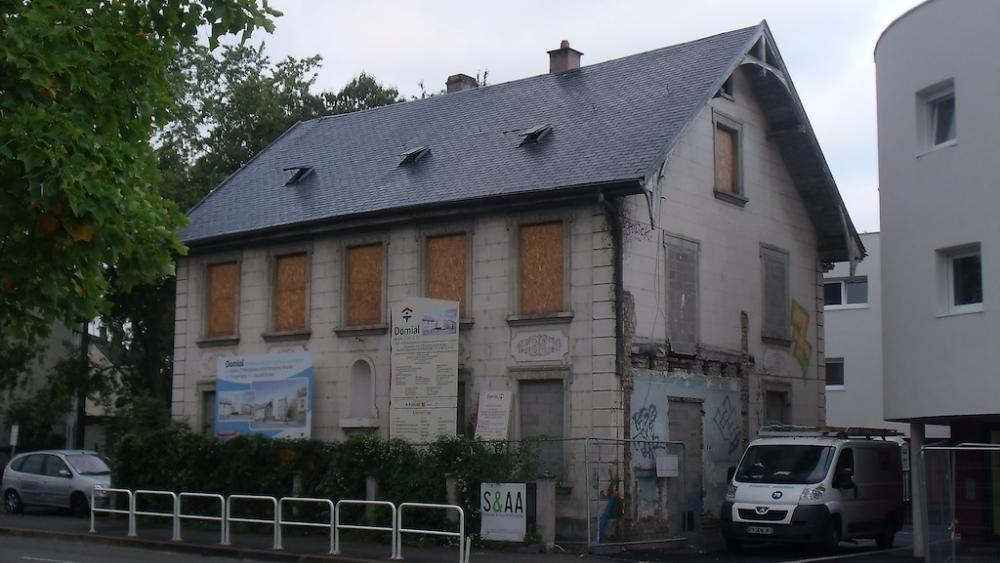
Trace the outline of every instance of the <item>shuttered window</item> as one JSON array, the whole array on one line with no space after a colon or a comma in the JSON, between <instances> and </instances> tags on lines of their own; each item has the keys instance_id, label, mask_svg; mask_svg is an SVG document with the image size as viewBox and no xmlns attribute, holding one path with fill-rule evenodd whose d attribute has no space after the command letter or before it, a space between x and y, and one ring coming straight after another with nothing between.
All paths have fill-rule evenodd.
<instances>
[{"instance_id":1,"label":"shuttered window","mask_svg":"<svg viewBox=\"0 0 1000 563\"><path fill-rule=\"evenodd\" d=\"M302 330L306 329L307 253L298 253L276 257L274 264L273 299L273 330L277 332L297 330Z\"/></svg>"},{"instance_id":2,"label":"shuttered window","mask_svg":"<svg viewBox=\"0 0 1000 563\"><path fill-rule=\"evenodd\" d=\"M206 336L210 338L215 337L236 336L236 304L238 284L238 264L233 262L208 265L207 276L206 308L207 312L206 327Z\"/></svg>"},{"instance_id":3,"label":"shuttered window","mask_svg":"<svg viewBox=\"0 0 1000 563\"><path fill-rule=\"evenodd\" d=\"M763 272L764 302L763 336L766 338L789 339L789 277L788 254L773 248L762 247L761 254Z\"/></svg>"},{"instance_id":4,"label":"shuttered window","mask_svg":"<svg viewBox=\"0 0 1000 563\"><path fill-rule=\"evenodd\" d=\"M346 264L347 280L346 288L345 321L348 326L380 324L382 321L382 287L383 265L383 247L380 243L347 248Z\"/></svg>"},{"instance_id":5,"label":"shuttered window","mask_svg":"<svg viewBox=\"0 0 1000 563\"><path fill-rule=\"evenodd\" d=\"M466 292L467 274L467 236L464 232L426 238L426 292L428 297L460 302L460 317L467 318Z\"/></svg>"},{"instance_id":6,"label":"shuttered window","mask_svg":"<svg viewBox=\"0 0 1000 563\"><path fill-rule=\"evenodd\" d=\"M721 191L737 194L741 193L739 166L739 135L738 131L720 124L716 124L715 133L715 166L716 188Z\"/></svg>"},{"instance_id":7,"label":"shuttered window","mask_svg":"<svg viewBox=\"0 0 1000 563\"><path fill-rule=\"evenodd\" d=\"M684 354L693 354L697 352L698 338L698 284L699 248L697 243L667 235L666 241L668 328L671 351Z\"/></svg>"},{"instance_id":8,"label":"shuttered window","mask_svg":"<svg viewBox=\"0 0 1000 563\"><path fill-rule=\"evenodd\" d=\"M549 223L521 226L519 230L518 246L519 258L519 278L518 282L519 310L520 314L537 314L561 312L564 308L564 226L562 222Z\"/></svg>"}]
</instances>

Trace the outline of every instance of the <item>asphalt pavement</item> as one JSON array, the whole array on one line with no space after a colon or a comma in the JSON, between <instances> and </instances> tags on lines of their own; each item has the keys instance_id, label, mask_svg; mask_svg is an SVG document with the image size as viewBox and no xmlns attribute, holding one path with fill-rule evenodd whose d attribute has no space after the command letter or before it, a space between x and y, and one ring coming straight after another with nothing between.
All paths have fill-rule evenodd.
<instances>
[{"instance_id":1,"label":"asphalt pavement","mask_svg":"<svg viewBox=\"0 0 1000 563\"><path fill-rule=\"evenodd\" d=\"M219 528L208 525L196 526L186 522L182 530L183 542L170 541L170 525L166 519L140 519L137 526L138 538L128 538L125 519L98 515L95 535L88 532L90 519L76 518L54 510L29 509L18 515L0 514L0 563L19 562L78 563L132 561L151 563L198 560L207 562L243 560L258 561L340 561L364 563L388 561L390 553L389 539L381 541L375 536L365 543L345 530L341 557L329 557L329 535L325 532L307 534L288 532L283 535L283 551L272 550L273 534L269 525L232 532L231 546L219 546ZM911 546L912 536L907 528L897 535L897 548L879 551L872 541L845 542L832 554L821 553L807 547L775 545L748 546L743 553L735 555L721 551L701 552L689 546L676 545L657 549L612 549L600 554L561 553L543 554L522 550L472 549L470 560L476 563L497 563L510 561L548 563L592 562L751 563L801 563L824 562L867 563L914 563ZM458 549L453 546L403 544L405 560L420 563L457 561Z\"/></svg>"}]
</instances>

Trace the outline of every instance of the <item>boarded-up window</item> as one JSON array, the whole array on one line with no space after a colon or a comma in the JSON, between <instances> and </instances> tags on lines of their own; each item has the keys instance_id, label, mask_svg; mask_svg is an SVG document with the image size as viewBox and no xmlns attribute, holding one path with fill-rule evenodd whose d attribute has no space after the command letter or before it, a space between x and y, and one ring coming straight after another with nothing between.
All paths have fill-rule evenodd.
<instances>
[{"instance_id":1,"label":"boarded-up window","mask_svg":"<svg viewBox=\"0 0 1000 563\"><path fill-rule=\"evenodd\" d=\"M306 328L307 256L304 252L290 255L280 256L275 259L274 266L273 307L273 330L278 331L302 330Z\"/></svg>"},{"instance_id":2,"label":"boarded-up window","mask_svg":"<svg viewBox=\"0 0 1000 563\"><path fill-rule=\"evenodd\" d=\"M236 303L238 283L238 264L233 262L210 265L207 269L207 304L206 337L212 337L235 336L236 328Z\"/></svg>"},{"instance_id":3,"label":"boarded-up window","mask_svg":"<svg viewBox=\"0 0 1000 563\"><path fill-rule=\"evenodd\" d=\"M467 315L466 300L466 288L467 272L466 268L467 250L467 237L465 233L428 237L426 251L427 285L426 292L428 297L456 301L460 301L460 314L464 319Z\"/></svg>"},{"instance_id":4,"label":"boarded-up window","mask_svg":"<svg viewBox=\"0 0 1000 563\"><path fill-rule=\"evenodd\" d=\"M670 347L672 351L684 354L693 354L697 352L698 338L698 289L699 247L697 243L667 235L666 242L668 326Z\"/></svg>"},{"instance_id":5,"label":"boarded-up window","mask_svg":"<svg viewBox=\"0 0 1000 563\"><path fill-rule=\"evenodd\" d=\"M764 291L764 310L763 337L783 339L789 338L789 286L788 255L778 250L764 247L761 251Z\"/></svg>"},{"instance_id":6,"label":"boarded-up window","mask_svg":"<svg viewBox=\"0 0 1000 563\"><path fill-rule=\"evenodd\" d=\"M563 224L560 222L520 226L518 244L519 256L519 297L520 313L527 314L553 313L562 311L564 307L564 247Z\"/></svg>"},{"instance_id":7,"label":"boarded-up window","mask_svg":"<svg viewBox=\"0 0 1000 563\"><path fill-rule=\"evenodd\" d=\"M382 321L382 292L383 248L381 243L348 248L346 260L347 283L346 294L346 324L352 326L377 324Z\"/></svg>"},{"instance_id":8,"label":"boarded-up window","mask_svg":"<svg viewBox=\"0 0 1000 563\"><path fill-rule=\"evenodd\" d=\"M740 194L739 158L738 131L717 123L715 130L715 164L716 188L722 191Z\"/></svg>"}]
</instances>

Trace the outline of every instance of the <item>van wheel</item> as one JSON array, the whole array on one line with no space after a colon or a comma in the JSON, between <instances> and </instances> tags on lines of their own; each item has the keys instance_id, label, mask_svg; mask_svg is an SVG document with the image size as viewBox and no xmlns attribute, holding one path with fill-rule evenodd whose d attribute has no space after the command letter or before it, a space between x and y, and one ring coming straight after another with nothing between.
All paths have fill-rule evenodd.
<instances>
[{"instance_id":1,"label":"van wheel","mask_svg":"<svg viewBox=\"0 0 1000 563\"><path fill-rule=\"evenodd\" d=\"M4 507L6 511L11 514L17 514L22 512L24 507L22 500L16 491L11 488L4 493Z\"/></svg>"},{"instance_id":2,"label":"van wheel","mask_svg":"<svg viewBox=\"0 0 1000 563\"><path fill-rule=\"evenodd\" d=\"M841 528L839 518L831 518L828 523L822 540L820 546L823 551L828 553L836 551L841 541Z\"/></svg>"},{"instance_id":3,"label":"van wheel","mask_svg":"<svg viewBox=\"0 0 1000 563\"><path fill-rule=\"evenodd\" d=\"M84 517L88 516L90 511L89 504L85 496L81 492L76 492L71 496L70 503L70 511L73 516L80 517Z\"/></svg>"},{"instance_id":4,"label":"van wheel","mask_svg":"<svg viewBox=\"0 0 1000 563\"><path fill-rule=\"evenodd\" d=\"M728 552L734 554L740 554L743 550L743 543L736 540L726 539L725 542L726 548Z\"/></svg>"},{"instance_id":5,"label":"van wheel","mask_svg":"<svg viewBox=\"0 0 1000 563\"><path fill-rule=\"evenodd\" d=\"M889 549L893 547L896 528L894 518L890 516L886 518L882 532L875 538L878 549Z\"/></svg>"}]
</instances>

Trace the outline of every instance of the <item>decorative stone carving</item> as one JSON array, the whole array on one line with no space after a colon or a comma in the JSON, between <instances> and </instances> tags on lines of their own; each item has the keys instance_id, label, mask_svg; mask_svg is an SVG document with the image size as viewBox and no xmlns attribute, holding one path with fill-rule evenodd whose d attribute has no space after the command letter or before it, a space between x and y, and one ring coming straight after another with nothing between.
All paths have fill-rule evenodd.
<instances>
[{"instance_id":1,"label":"decorative stone carving","mask_svg":"<svg viewBox=\"0 0 1000 563\"><path fill-rule=\"evenodd\" d=\"M561 331L546 331L534 332L514 333L511 344L511 354L515 361L520 362L561 361L567 356L569 349L569 340L567 335Z\"/></svg>"}]
</instances>

